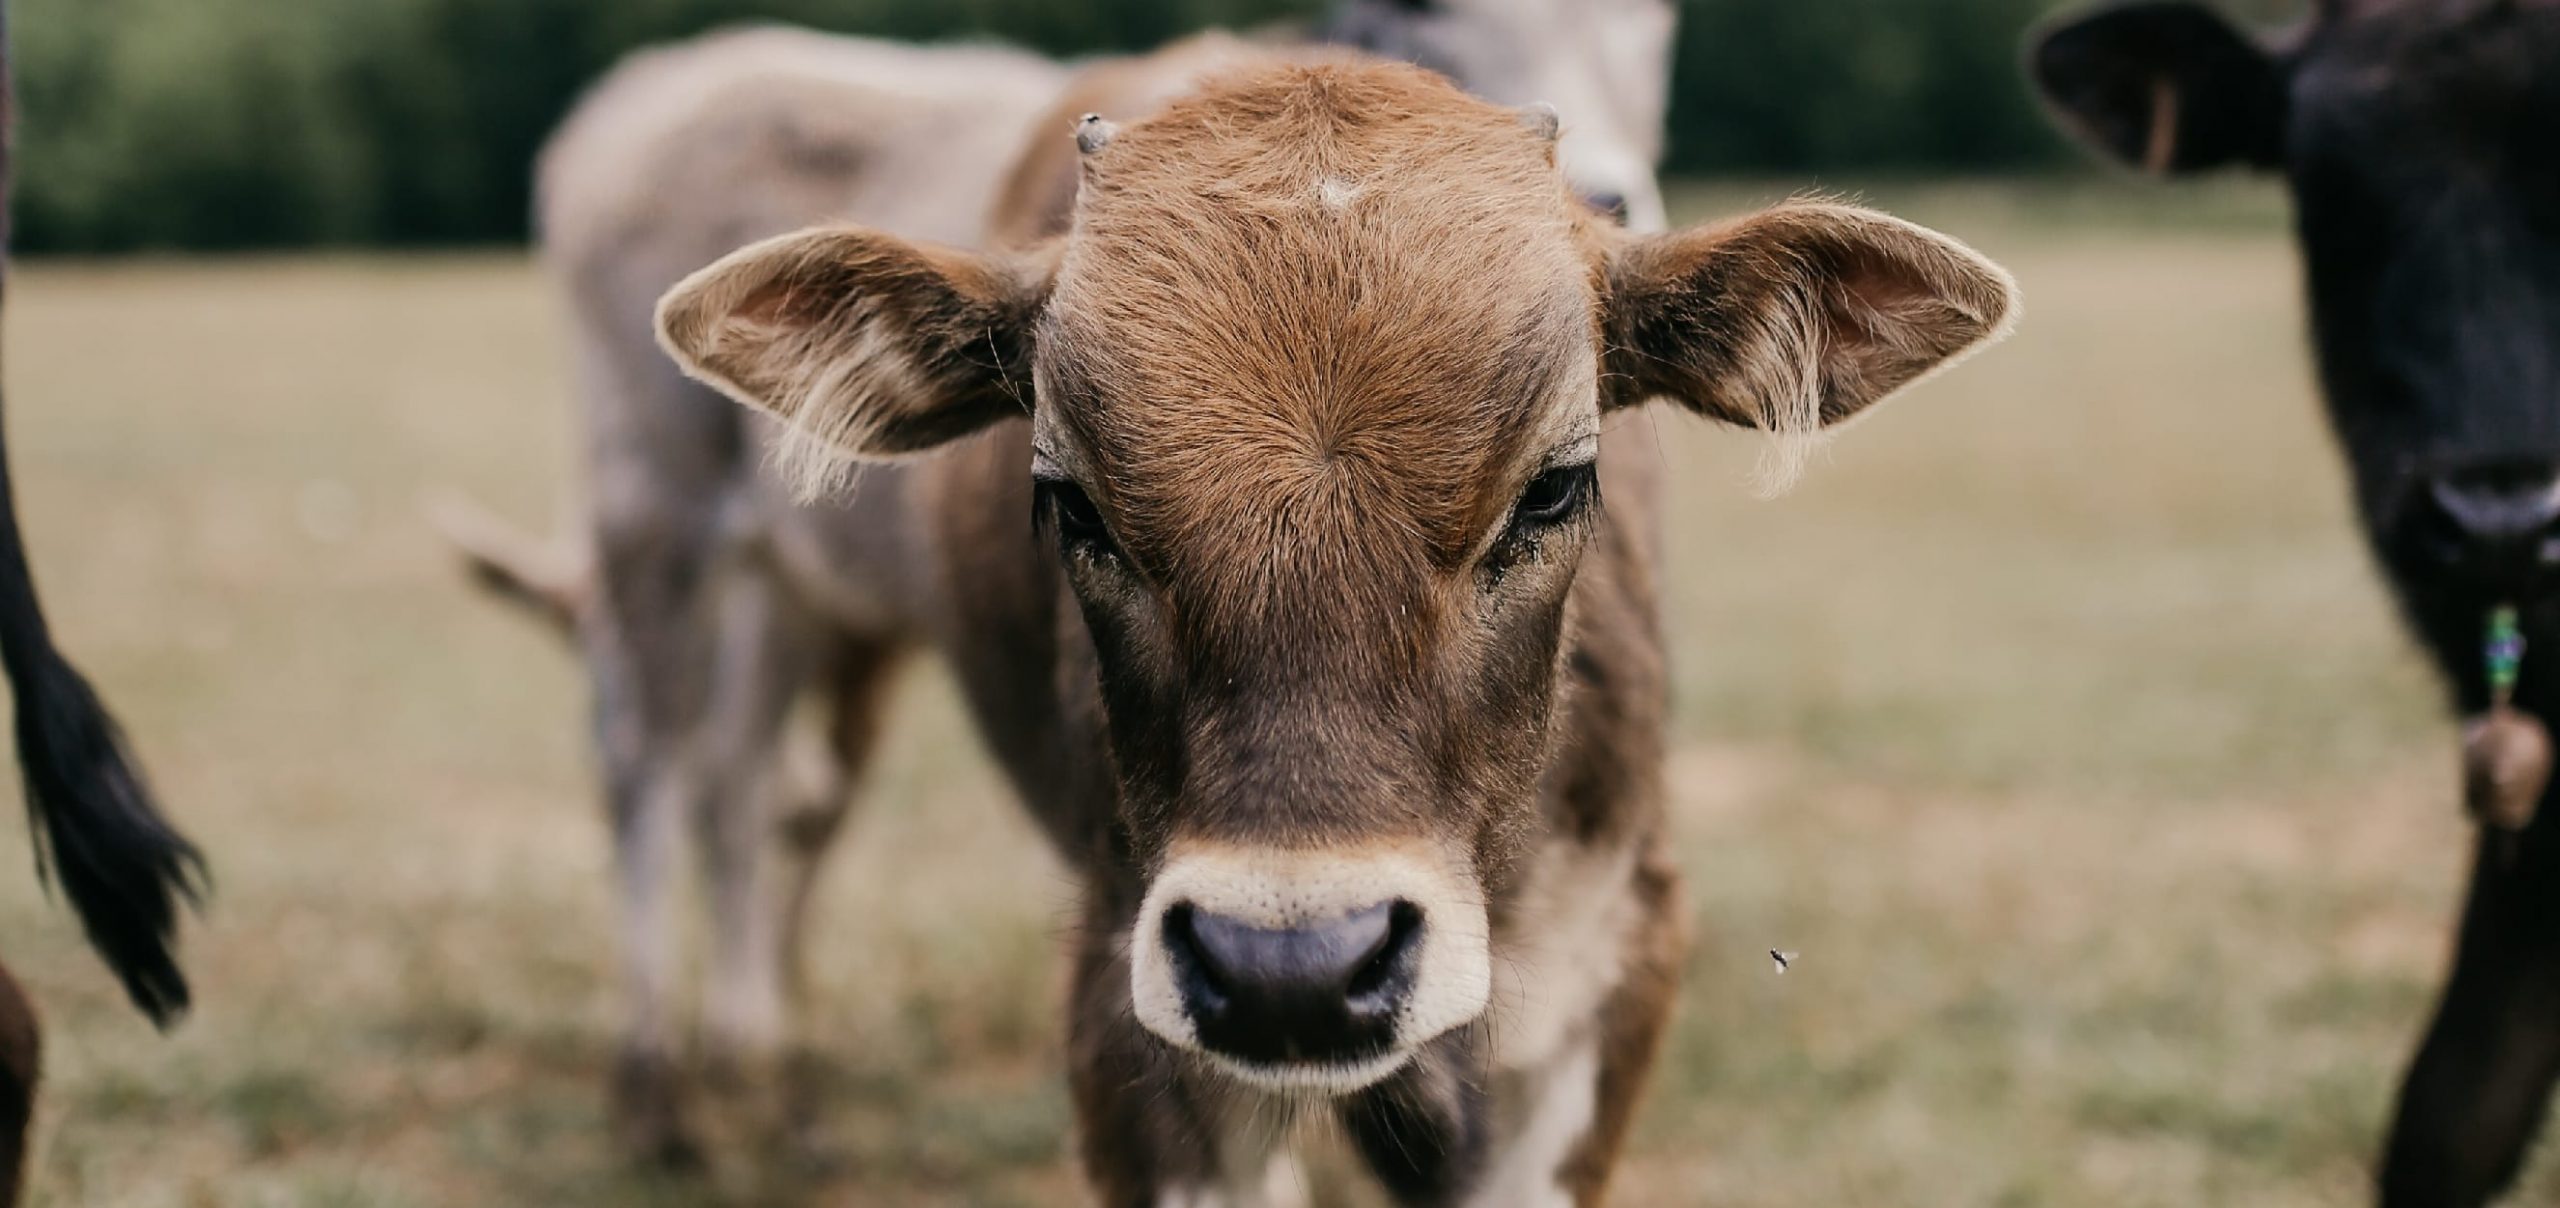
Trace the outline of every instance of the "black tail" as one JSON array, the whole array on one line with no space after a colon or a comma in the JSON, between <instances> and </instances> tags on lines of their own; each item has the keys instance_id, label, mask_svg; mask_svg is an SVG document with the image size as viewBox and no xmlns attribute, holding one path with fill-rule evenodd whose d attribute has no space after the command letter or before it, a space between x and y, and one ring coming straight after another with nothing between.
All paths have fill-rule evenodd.
<instances>
[{"instance_id":1,"label":"black tail","mask_svg":"<svg viewBox=\"0 0 2560 1208\"><path fill-rule=\"evenodd\" d=\"M16 730L25 794L36 836L39 873L48 867L77 912L93 946L122 981L133 1002L163 1028L173 1023L189 1004L189 989L172 951L179 899L196 900L203 865L198 851L159 816L141 770L127 752L120 729L86 681L54 646L37 597L19 528L7 468L5 429L0 429L0 660L16 705ZM6 201L15 106L9 71L7 11L0 2L0 274L4 274L8 235Z\"/></svg>"}]
</instances>

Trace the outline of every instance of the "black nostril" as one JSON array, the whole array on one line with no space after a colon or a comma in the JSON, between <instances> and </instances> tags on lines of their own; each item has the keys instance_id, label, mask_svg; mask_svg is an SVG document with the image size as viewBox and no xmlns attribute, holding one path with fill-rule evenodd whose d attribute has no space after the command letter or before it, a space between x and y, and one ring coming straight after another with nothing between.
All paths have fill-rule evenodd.
<instances>
[{"instance_id":1,"label":"black nostril","mask_svg":"<svg viewBox=\"0 0 2560 1208\"><path fill-rule=\"evenodd\" d=\"M1179 903L1169 909L1164 920L1164 942L1169 953L1180 990L1186 1002L1195 1013L1217 1013L1226 1010L1227 992L1219 973L1218 961L1200 943L1194 930L1195 909L1188 903Z\"/></svg>"},{"instance_id":2,"label":"black nostril","mask_svg":"<svg viewBox=\"0 0 2560 1208\"><path fill-rule=\"evenodd\" d=\"M1420 908L1408 902L1396 901L1388 909L1388 932L1352 977L1347 987L1349 1003L1354 1011L1382 1010L1391 1012L1408 993L1418 955L1422 916Z\"/></svg>"},{"instance_id":3,"label":"black nostril","mask_svg":"<svg viewBox=\"0 0 2560 1208\"><path fill-rule=\"evenodd\" d=\"M1213 1051L1260 1062L1355 1059L1382 1051L1392 1039L1396 1015L1410 994L1419 963L1423 915L1414 904L1400 901L1379 904L1324 923L1270 929L1180 903L1165 914L1163 939L1175 979L1202 1043Z\"/></svg>"},{"instance_id":4,"label":"black nostril","mask_svg":"<svg viewBox=\"0 0 2560 1208\"><path fill-rule=\"evenodd\" d=\"M1627 221L1629 214L1629 200L1623 193L1601 191L1584 194L1582 200L1588 207L1622 225Z\"/></svg>"}]
</instances>

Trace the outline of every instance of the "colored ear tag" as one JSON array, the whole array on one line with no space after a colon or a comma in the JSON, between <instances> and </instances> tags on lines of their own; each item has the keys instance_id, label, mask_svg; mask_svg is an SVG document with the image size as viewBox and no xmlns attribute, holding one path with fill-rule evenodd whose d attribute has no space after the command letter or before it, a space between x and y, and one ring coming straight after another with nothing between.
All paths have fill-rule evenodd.
<instances>
[{"instance_id":1,"label":"colored ear tag","mask_svg":"<svg viewBox=\"0 0 2560 1208\"><path fill-rule=\"evenodd\" d=\"M2553 738L2541 720L2511 705L2525 647L2516 609L2503 605L2491 613L2484 650L2492 702L2489 709L2467 721L2463 730L2465 806L2479 824L2512 834L2526 829L2533 821L2541 795L2551 780L2554 756Z\"/></svg>"}]
</instances>

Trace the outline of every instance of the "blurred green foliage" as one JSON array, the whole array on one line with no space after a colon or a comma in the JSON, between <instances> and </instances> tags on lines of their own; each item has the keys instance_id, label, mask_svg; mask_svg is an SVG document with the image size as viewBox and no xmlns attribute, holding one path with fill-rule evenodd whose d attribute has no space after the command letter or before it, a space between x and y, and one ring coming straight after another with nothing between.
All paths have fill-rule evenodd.
<instances>
[{"instance_id":1,"label":"blurred green foliage","mask_svg":"<svg viewBox=\"0 0 2560 1208\"><path fill-rule=\"evenodd\" d=\"M1146 48L1190 29L1313 15L1325 0L15 0L22 110L18 214L21 247L48 251L486 243L523 237L532 154L579 89L629 49L723 24L763 18L907 39L996 36L1055 53ZM1684 0L1668 169L1680 173L2019 169L2067 161L2026 94L2014 64L2021 33L2056 0Z\"/></svg>"}]
</instances>

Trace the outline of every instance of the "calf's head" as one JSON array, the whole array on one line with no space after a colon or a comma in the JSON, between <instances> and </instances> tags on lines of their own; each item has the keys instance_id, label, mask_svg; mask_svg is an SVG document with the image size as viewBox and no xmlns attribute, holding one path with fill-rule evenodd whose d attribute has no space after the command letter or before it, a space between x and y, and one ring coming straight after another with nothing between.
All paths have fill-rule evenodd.
<instances>
[{"instance_id":1,"label":"calf's head","mask_svg":"<svg viewBox=\"0 0 2560 1208\"><path fill-rule=\"evenodd\" d=\"M692 372L828 447L860 459L909 455L1029 411L1036 523L1089 632L1130 860L1132 1005L1152 1032L1262 1086L1341 1092L1372 1082L1484 1010L1490 978L1489 903L1543 823L1537 782L1555 741L1578 579L1606 522L1595 458L1606 414L1660 395L1715 419L1800 434L1849 417L2000 330L2012 303L2005 276L1953 242L1873 212L1807 205L1662 237L1628 235L1578 202L1555 165L1551 116L1491 106L1407 66L1336 64L1246 71L1121 132L1091 121L1075 224L1058 242L1005 255L922 248L858 228L808 231L740 251L677 287L660 309L664 342Z\"/></svg>"},{"instance_id":2,"label":"calf's head","mask_svg":"<svg viewBox=\"0 0 2560 1208\"><path fill-rule=\"evenodd\" d=\"M2238 165L2284 174L2294 194L2326 393L2370 536L2415 622L2450 660L2468 696L2479 692L2476 648L2482 611L2499 600L2521 600L2548 619L2560 561L2560 3L2553 0L2325 0L2302 27L2270 40L2248 38L2196 3L2129 4L2070 21L2042 35L2031 51L2032 74L2065 123L2101 150L2164 175Z\"/></svg>"}]
</instances>

